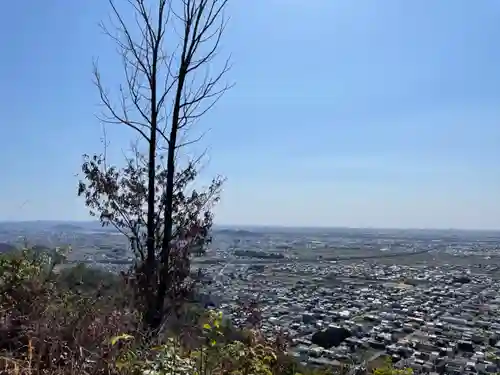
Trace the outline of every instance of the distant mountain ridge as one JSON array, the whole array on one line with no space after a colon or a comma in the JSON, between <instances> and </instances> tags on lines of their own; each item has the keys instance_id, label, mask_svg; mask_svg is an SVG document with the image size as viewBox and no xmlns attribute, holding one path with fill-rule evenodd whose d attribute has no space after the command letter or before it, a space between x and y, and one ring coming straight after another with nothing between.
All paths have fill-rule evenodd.
<instances>
[{"instance_id":1,"label":"distant mountain ridge","mask_svg":"<svg viewBox=\"0 0 500 375\"><path fill-rule=\"evenodd\" d=\"M50 228L55 230L62 231L80 231L85 229L81 226L76 225L72 224L57 224Z\"/></svg>"},{"instance_id":2,"label":"distant mountain ridge","mask_svg":"<svg viewBox=\"0 0 500 375\"><path fill-rule=\"evenodd\" d=\"M37 220L35 221L0 221L0 231L13 230L42 231L52 230L56 231L117 231L112 227L102 227L101 223L97 221L67 221Z\"/></svg>"},{"instance_id":3,"label":"distant mountain ridge","mask_svg":"<svg viewBox=\"0 0 500 375\"><path fill-rule=\"evenodd\" d=\"M213 230L214 234L224 234L232 236L250 237L254 237L270 233L284 235L292 233L308 235L312 234L320 236L341 235L344 237L354 237L358 238L364 236L395 237L404 237L411 236L416 238L425 239L442 238L440 239L458 240L464 237L471 239L481 239L488 238L492 240L500 239L500 231L486 230L439 229L406 229L372 228L326 227L299 227L252 225L214 225ZM24 231L28 232L37 231L81 232L86 231L118 233L112 226L103 227L98 221L75 221L53 220L33 220L31 221L0 221L0 233L5 233L11 231Z\"/></svg>"}]
</instances>

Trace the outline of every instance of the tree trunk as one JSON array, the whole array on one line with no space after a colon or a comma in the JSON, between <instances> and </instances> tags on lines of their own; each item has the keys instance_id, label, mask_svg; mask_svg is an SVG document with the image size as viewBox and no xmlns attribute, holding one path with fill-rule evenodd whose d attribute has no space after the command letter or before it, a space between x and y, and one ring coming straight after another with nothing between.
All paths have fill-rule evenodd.
<instances>
[{"instance_id":1,"label":"tree trunk","mask_svg":"<svg viewBox=\"0 0 500 375\"><path fill-rule=\"evenodd\" d=\"M185 69L181 65L174 106L167 158L167 176L164 215L164 232L161 252L161 265L160 282L156 304L156 310L162 317L164 308L166 293L170 286L170 265L171 245L173 227L172 216L174 187L175 167L175 152L180 115L181 97L184 85L186 73ZM161 325L161 322L156 323Z\"/></svg>"}]
</instances>

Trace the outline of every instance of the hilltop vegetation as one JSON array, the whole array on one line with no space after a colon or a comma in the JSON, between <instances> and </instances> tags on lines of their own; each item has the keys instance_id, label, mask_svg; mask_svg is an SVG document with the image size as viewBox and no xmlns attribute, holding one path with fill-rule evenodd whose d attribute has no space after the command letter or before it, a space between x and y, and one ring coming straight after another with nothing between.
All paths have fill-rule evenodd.
<instances>
[{"instance_id":1,"label":"hilltop vegetation","mask_svg":"<svg viewBox=\"0 0 500 375\"><path fill-rule=\"evenodd\" d=\"M269 342L259 333L256 307L241 306L241 313L247 315L248 327L241 329L234 328L230 321L214 310L205 310L193 300L184 303L180 314L168 318L160 330L144 330L142 312L135 305L131 275L116 275L101 270L88 268L82 264L53 273L58 261L64 261L65 252L60 249L44 252L25 249L0 256L0 366L6 374L115 374L244 375L317 375L348 372L348 368L324 369L307 369L287 355L287 339L279 335ZM388 364L374 372L381 375L407 375L408 370L395 370Z\"/></svg>"},{"instance_id":2,"label":"hilltop vegetation","mask_svg":"<svg viewBox=\"0 0 500 375\"><path fill-rule=\"evenodd\" d=\"M53 272L55 264L49 254L24 250L0 256L0 320L0 359L3 368L10 373L51 374L171 374L294 374L299 365L286 358L284 342L267 343L255 329L237 330L219 313L202 310L195 306L186 304L182 314L174 318L176 326L165 326L161 331L148 332L143 329L141 313L133 305L133 295L126 278L112 275L80 265L57 274Z\"/></svg>"}]
</instances>

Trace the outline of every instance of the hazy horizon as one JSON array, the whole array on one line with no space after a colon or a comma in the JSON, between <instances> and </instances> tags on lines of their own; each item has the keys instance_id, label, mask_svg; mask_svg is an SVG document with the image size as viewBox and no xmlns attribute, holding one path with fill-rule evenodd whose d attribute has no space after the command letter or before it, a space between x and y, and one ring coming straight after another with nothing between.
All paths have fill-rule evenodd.
<instances>
[{"instance_id":1,"label":"hazy horizon","mask_svg":"<svg viewBox=\"0 0 500 375\"><path fill-rule=\"evenodd\" d=\"M255 224L235 224L215 223L213 228L220 229L240 229L244 230L255 229L282 229L291 230L295 229L316 230L391 230L402 231L406 230L415 231L460 231L483 232L496 232L500 233L500 228L479 229L475 228L428 228L394 227L359 227L337 226L295 226L277 225ZM99 221L93 220L59 220L55 219L53 220L36 219L32 220L0 220L0 225L5 224L26 224L43 223L55 225L60 224L69 224L73 225L92 224L97 226L101 225ZM112 229L112 225L107 226Z\"/></svg>"}]
</instances>

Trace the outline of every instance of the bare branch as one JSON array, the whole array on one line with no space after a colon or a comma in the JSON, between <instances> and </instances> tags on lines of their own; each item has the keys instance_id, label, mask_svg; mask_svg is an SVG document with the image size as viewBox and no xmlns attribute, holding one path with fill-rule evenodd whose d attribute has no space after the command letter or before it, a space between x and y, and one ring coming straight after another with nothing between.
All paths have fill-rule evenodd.
<instances>
[{"instance_id":1,"label":"bare branch","mask_svg":"<svg viewBox=\"0 0 500 375\"><path fill-rule=\"evenodd\" d=\"M187 286L192 248L201 249L210 241L210 230L213 218L211 209L218 200L223 179L217 176L207 188L199 189L193 185L200 171L200 162L204 156L183 162L180 152L203 138L208 129L198 137L183 139L189 129L203 117L232 85L224 84L223 80L230 67L229 58L213 73L227 21L223 13L228 0L159 0L149 3L145 0L127 0L123 2L109 0L111 15L108 25L101 24L102 30L117 46L123 69L123 83L116 89L117 97L112 97L105 88L96 62L94 66L94 80L104 110L100 118L103 124L121 124L137 133L139 140L124 157L125 165L119 168L107 163L107 144L103 155L86 156L82 168L84 179L79 185L79 195L83 196L91 214L99 217L103 225L112 225L129 238L138 260L134 270L139 281L138 300L143 302L145 321L149 327L157 328L170 311L166 308L166 301L180 301L189 290ZM176 27L182 30L176 35Z\"/></svg>"}]
</instances>

